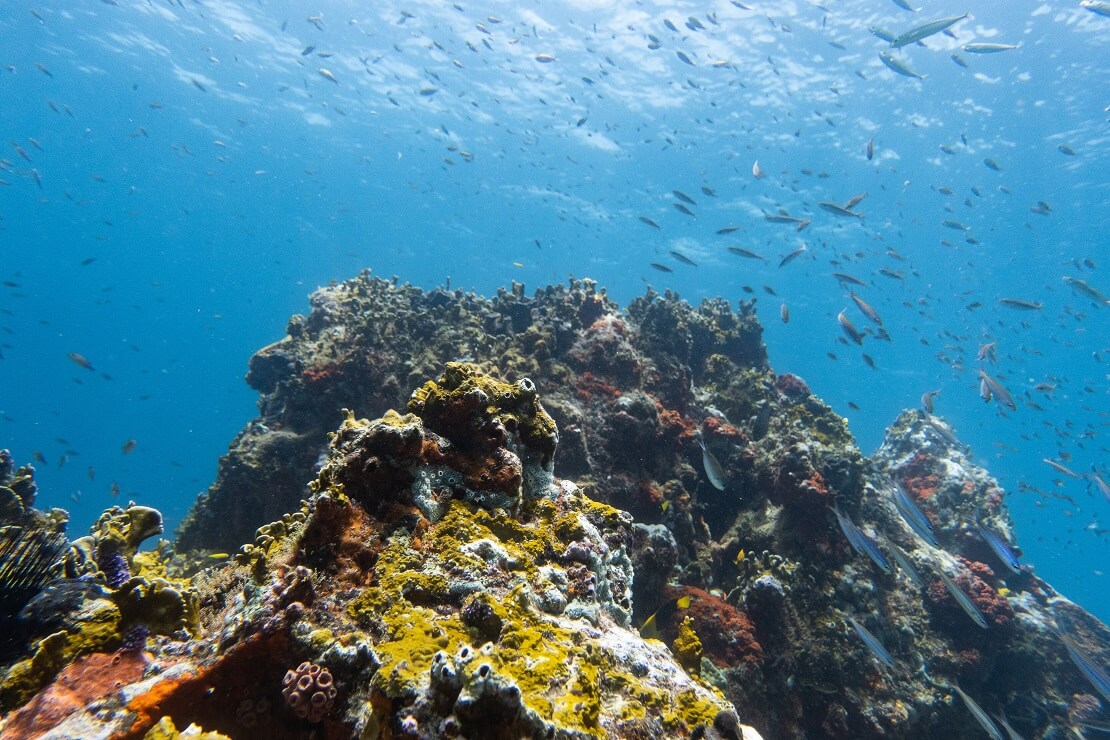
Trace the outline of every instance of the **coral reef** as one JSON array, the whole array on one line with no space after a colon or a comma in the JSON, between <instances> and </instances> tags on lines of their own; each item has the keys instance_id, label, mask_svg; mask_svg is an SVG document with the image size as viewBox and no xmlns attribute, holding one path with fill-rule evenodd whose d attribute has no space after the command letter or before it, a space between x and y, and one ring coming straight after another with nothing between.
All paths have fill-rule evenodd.
<instances>
[{"instance_id":1,"label":"coral reef","mask_svg":"<svg viewBox=\"0 0 1110 740\"><path fill-rule=\"evenodd\" d=\"M70 661L52 682L4 721L4 730L140 737L165 716L237 737L304 737L316 726L325 737L685 737L737 721L722 694L683 668L663 643L643 640L632 628L632 523L629 514L587 498L577 486L552 475L559 433L529 380L503 383L465 363L448 363L441 376L416 388L405 415L392 411L373 421L348 416L330 437L328 454L300 510L262 527L233 562L192 578L200 595L196 636L183 632L148 640L145 650L122 650L128 665L141 660L143 671L117 676L110 691L91 685L63 712L44 711L72 688L72 675L104 652ZM698 620L686 626L684 658L697 674ZM491 474L502 464L512 467L513 475Z\"/></svg>"},{"instance_id":2,"label":"coral reef","mask_svg":"<svg viewBox=\"0 0 1110 740\"><path fill-rule=\"evenodd\" d=\"M10 507L8 522L0 531L0 575L4 576L0 592L0 624L4 625L2 662L0 672L0 711L21 705L73 665L76 659L121 647L141 648L149 634L173 634L195 622L195 595L186 588L160 577L147 578L136 569L137 550L143 541L162 532L162 516L157 510L132 503L125 508L114 506L103 513L88 535L71 542L64 536L65 512L42 513L32 508L33 495L21 497L20 508ZM17 471L25 490L33 492L33 469L28 466ZM0 452L0 474L4 474L8 453Z\"/></svg>"},{"instance_id":3,"label":"coral reef","mask_svg":"<svg viewBox=\"0 0 1110 740\"><path fill-rule=\"evenodd\" d=\"M252 357L247 381L260 392L259 414L232 443L214 482L179 530L176 557L133 553L128 533L147 530L141 511L113 511L67 561L70 577L40 588L24 607L48 628L5 676L33 676L5 695L5 727L139 738L166 716L235 737L746 737L756 729L773 737L973 737L982 732L955 686L1027 737L1051 737L1099 716L1100 697L1073 661L1076 649L1105 666L1110 631L983 538L985 530L1014 545L1001 486L975 464L941 420L914 410L900 415L873 456L862 456L844 422L797 377L770 370L753 302L685 304L676 294L648 291L622 312L588 279L526 293L518 283L489 300L459 291L425 290L364 274L313 292L311 314L290 319L287 337ZM67 681L126 640L120 673L143 661L142 678L126 673L113 685L76 692ZM94 634L97 623L111 639L71 651L63 635ZM198 569L206 553L237 550L231 562Z\"/></svg>"}]
</instances>

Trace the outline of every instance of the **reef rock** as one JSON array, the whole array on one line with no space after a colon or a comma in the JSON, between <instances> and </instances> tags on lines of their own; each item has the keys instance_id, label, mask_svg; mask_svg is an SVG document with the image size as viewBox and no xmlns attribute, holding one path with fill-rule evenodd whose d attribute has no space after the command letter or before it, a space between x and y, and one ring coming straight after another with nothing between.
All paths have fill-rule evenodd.
<instances>
[{"instance_id":1,"label":"reef rock","mask_svg":"<svg viewBox=\"0 0 1110 740\"><path fill-rule=\"evenodd\" d=\"M326 737L684 737L740 727L721 693L683 669L663 643L643 640L630 626L632 611L631 516L585 496L575 485L552 476L559 434L530 380L503 383L464 363L449 363L441 377L415 390L404 415L392 411L372 422L349 415L330 440L328 455L301 510L260 529L253 545L243 547L233 563L192 578L200 597L197 634L150 639L144 652L124 652L113 688L76 687L72 676L96 656L77 660L2 726L13 732L92 732L138 738L166 715L235 737L304 737L316 727ZM137 658L144 670L126 674ZM63 696L70 711L55 710Z\"/></svg>"},{"instance_id":2,"label":"reef rock","mask_svg":"<svg viewBox=\"0 0 1110 740\"><path fill-rule=\"evenodd\" d=\"M1090 670L1110 659L1110 631L1023 566L1005 508L1006 494L938 418L912 411L901 414L872 458L861 455L844 420L812 393L803 379L769 368L753 302L685 304L676 294L648 292L621 311L589 280L526 294L519 284L489 300L459 291L425 291L365 274L314 292L311 314L290 320L287 337L254 355L247 380L261 392L260 415L234 440L214 482L183 524L167 580L181 563L191 563L174 590L197 594L191 633L167 630L145 641L143 680L85 703L98 710L70 715L144 731L165 715L236 737L607 737L748 736L737 717L775 738L974 737L984 732L955 687L1026 737L1054 737L1099 719L1106 682ZM17 727L64 687L68 657L51 665L57 679L5 722ZM248 538L230 565L195 567ZM283 694L282 679L291 673L304 688L294 701Z\"/></svg>"},{"instance_id":3,"label":"reef rock","mask_svg":"<svg viewBox=\"0 0 1110 740\"><path fill-rule=\"evenodd\" d=\"M987 473L970 464L943 421L913 413L903 414L874 458L863 458L841 417L811 393L804 379L770 370L753 303L708 300L692 307L674 294L649 291L621 311L588 279L527 294L519 284L489 300L459 291L421 289L364 274L315 291L310 315L290 320L287 337L255 355L247 380L261 392L260 415L233 443L216 480L179 530L181 548L228 549L260 521L254 512L293 507L313 478L346 485L333 451L325 458L326 431L342 421L342 408L378 415L407 401L403 394L450 360L468 356L484 371L530 378L559 431L557 470L593 499L631 513L637 523L624 550L634 564L631 624L650 625L693 671L719 688L743 718L775 737L912 737L941 733L941 727L972 735L977 727L952 688L958 681L990 711L1005 709L1018 729L1033 735L1057 723L1076 723L1059 708L1084 701L1089 690L1051 629L1072 630L1082 647L1105 665L1104 628L1027 571L1008 573L980 536L975 522L1004 538L1010 534L1003 493ZM438 399L418 391L416 403L430 414L419 423L397 414L367 425L349 419L335 444L374 469L361 472L400 487L405 496L396 501L368 497L358 475L347 494L375 512L408 506L438 534L462 503L537 516L546 510L527 503L548 474L543 448L519 438L512 388L462 433L434 420ZM891 499L896 481L926 513L943 549L928 546L906 526ZM877 663L847 620L851 615L892 653L893 667ZM853 550L833 509L855 523L878 553L875 561ZM979 628L937 573L942 568L989 625ZM1035 670L1042 694L1022 697L1006 682ZM720 491L706 470L698 433L725 476ZM393 437L401 458L392 462L373 452L373 445ZM482 608L473 622L491 633L499 620ZM919 588L894 561L899 556L923 583ZM261 541L288 529L277 521ZM353 553L340 571L355 572ZM450 462L461 454L474 465Z\"/></svg>"}]
</instances>

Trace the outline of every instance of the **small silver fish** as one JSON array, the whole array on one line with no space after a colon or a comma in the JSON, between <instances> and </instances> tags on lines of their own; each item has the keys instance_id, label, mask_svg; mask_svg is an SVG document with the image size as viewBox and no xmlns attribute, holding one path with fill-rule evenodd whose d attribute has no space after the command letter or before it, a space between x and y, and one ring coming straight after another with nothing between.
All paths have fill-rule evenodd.
<instances>
[{"instance_id":1,"label":"small silver fish","mask_svg":"<svg viewBox=\"0 0 1110 740\"><path fill-rule=\"evenodd\" d=\"M763 256L753 251L737 246L727 246L728 251L739 256L751 259L766 260Z\"/></svg>"},{"instance_id":2,"label":"small silver fish","mask_svg":"<svg viewBox=\"0 0 1110 740\"><path fill-rule=\"evenodd\" d=\"M1083 675L1099 692L1106 702L1110 703L1110 678L1102 667L1081 650L1077 643L1068 635L1062 632L1056 632L1064 643L1070 658Z\"/></svg>"},{"instance_id":3,"label":"small silver fish","mask_svg":"<svg viewBox=\"0 0 1110 740\"><path fill-rule=\"evenodd\" d=\"M1086 475L1087 479L1094 483L1109 504L1110 502L1110 485L1097 473L1093 472Z\"/></svg>"},{"instance_id":4,"label":"small silver fish","mask_svg":"<svg viewBox=\"0 0 1110 740\"><path fill-rule=\"evenodd\" d=\"M999 303L1008 307L1017 309L1031 311L1043 309L1043 302L1035 301L1030 301L1023 299L1004 297L997 299Z\"/></svg>"},{"instance_id":5,"label":"small silver fish","mask_svg":"<svg viewBox=\"0 0 1110 740\"><path fill-rule=\"evenodd\" d=\"M947 589L957 603L974 622L980 627L984 629L988 629L988 624L984 616L974 603L955 583L943 570L937 570L938 573Z\"/></svg>"},{"instance_id":6,"label":"small silver fish","mask_svg":"<svg viewBox=\"0 0 1110 740\"><path fill-rule=\"evenodd\" d=\"M837 319L842 330L848 338L858 345L862 345L863 336L846 316L846 308L838 314Z\"/></svg>"},{"instance_id":7,"label":"small silver fish","mask_svg":"<svg viewBox=\"0 0 1110 740\"><path fill-rule=\"evenodd\" d=\"M986 401L990 401L990 393L1002 404L1012 410L1017 410L1016 404L1013 398L1010 394L1000 383L985 372L981 368L978 372L981 380L981 393ZM984 392L984 387L990 392Z\"/></svg>"},{"instance_id":8,"label":"small silver fish","mask_svg":"<svg viewBox=\"0 0 1110 740\"><path fill-rule=\"evenodd\" d=\"M784 256L779 263L780 268L786 265L808 250L806 245L804 244L796 249Z\"/></svg>"},{"instance_id":9,"label":"small silver fish","mask_svg":"<svg viewBox=\"0 0 1110 740\"><path fill-rule=\"evenodd\" d=\"M996 53L1004 51L1018 49L1018 45L995 43L966 43L962 48L965 52L979 54L987 54Z\"/></svg>"},{"instance_id":10,"label":"small silver fish","mask_svg":"<svg viewBox=\"0 0 1110 740\"><path fill-rule=\"evenodd\" d=\"M973 716L979 724L988 734L994 740L1005 740L1001 732L982 708L969 696L957 686L952 686L961 698Z\"/></svg>"},{"instance_id":11,"label":"small silver fish","mask_svg":"<svg viewBox=\"0 0 1110 740\"><path fill-rule=\"evenodd\" d=\"M893 668L894 664L893 658L877 638L861 624L851 616L847 616L848 621L869 650L882 664L888 668Z\"/></svg>"},{"instance_id":12,"label":"small silver fish","mask_svg":"<svg viewBox=\"0 0 1110 740\"><path fill-rule=\"evenodd\" d=\"M887 544L893 557L901 570L914 585L920 588L924 585L920 575L906 554L892 542L888 541Z\"/></svg>"},{"instance_id":13,"label":"small silver fish","mask_svg":"<svg viewBox=\"0 0 1110 740\"><path fill-rule=\"evenodd\" d=\"M889 44L894 48L900 48L916 42L945 30L960 21L968 17L967 12L961 15L945 18L925 23L901 34L893 39Z\"/></svg>"},{"instance_id":14,"label":"small silver fish","mask_svg":"<svg viewBox=\"0 0 1110 740\"><path fill-rule=\"evenodd\" d=\"M1110 1L1106 0L1083 0L1078 4L1083 8L1092 12L1106 17L1110 17Z\"/></svg>"},{"instance_id":15,"label":"small silver fish","mask_svg":"<svg viewBox=\"0 0 1110 740\"><path fill-rule=\"evenodd\" d=\"M832 274L841 285L842 288L846 284L851 284L865 287L866 283L852 275L844 272L833 272Z\"/></svg>"},{"instance_id":16,"label":"small silver fish","mask_svg":"<svg viewBox=\"0 0 1110 740\"><path fill-rule=\"evenodd\" d=\"M860 310L867 318L880 327L884 325L881 318L874 308L861 298L854 293L850 291L850 297Z\"/></svg>"},{"instance_id":17,"label":"small silver fish","mask_svg":"<svg viewBox=\"0 0 1110 740\"><path fill-rule=\"evenodd\" d=\"M889 562L876 542L859 528L847 515L841 513L835 505L833 510L838 522L839 527L851 546L856 552L867 556L885 573L890 574L892 570Z\"/></svg>"},{"instance_id":18,"label":"small silver fish","mask_svg":"<svg viewBox=\"0 0 1110 740\"><path fill-rule=\"evenodd\" d=\"M895 486L891 493L892 500L899 513L912 530L933 547L939 548L940 545L931 522L915 503L912 498L899 481L895 478Z\"/></svg>"},{"instance_id":19,"label":"small silver fish","mask_svg":"<svg viewBox=\"0 0 1110 740\"><path fill-rule=\"evenodd\" d=\"M929 414L934 414L934 399L940 393L940 389L925 392L921 398L921 404L924 410Z\"/></svg>"},{"instance_id":20,"label":"small silver fish","mask_svg":"<svg viewBox=\"0 0 1110 740\"><path fill-rule=\"evenodd\" d=\"M824 210L838 216L851 217L862 219L862 214L850 210L849 208L833 202L827 201L818 202L818 206Z\"/></svg>"},{"instance_id":21,"label":"small silver fish","mask_svg":"<svg viewBox=\"0 0 1110 740\"><path fill-rule=\"evenodd\" d=\"M907 64L900 59L889 53L884 51L879 51L879 57L883 64L896 73L903 76L919 79L924 79L924 76L911 69Z\"/></svg>"},{"instance_id":22,"label":"small silver fish","mask_svg":"<svg viewBox=\"0 0 1110 740\"><path fill-rule=\"evenodd\" d=\"M696 433L696 438L702 452L703 462L703 467L707 477L712 485L719 491L724 491L726 487L727 476L725 474L722 466L712 452L708 450L702 434L699 429Z\"/></svg>"},{"instance_id":23,"label":"small silver fish","mask_svg":"<svg viewBox=\"0 0 1110 740\"><path fill-rule=\"evenodd\" d=\"M851 197L848 201L846 201L843 207L844 209L849 210L860 203L867 197L867 193L861 193Z\"/></svg>"},{"instance_id":24,"label":"small silver fish","mask_svg":"<svg viewBox=\"0 0 1110 740\"><path fill-rule=\"evenodd\" d=\"M1012 573L1017 574L1022 573L1022 567L1017 555L1005 540L982 524L977 513L974 521L979 535L989 546L998 558Z\"/></svg>"},{"instance_id":25,"label":"small silver fish","mask_svg":"<svg viewBox=\"0 0 1110 740\"><path fill-rule=\"evenodd\" d=\"M1108 298L1099 291L1084 280L1070 276L1065 276L1061 279L1078 293L1083 295L1094 301L1097 305L1106 306L1110 306L1110 298Z\"/></svg>"},{"instance_id":26,"label":"small silver fish","mask_svg":"<svg viewBox=\"0 0 1110 740\"><path fill-rule=\"evenodd\" d=\"M1051 467L1055 470L1069 477L1077 479L1081 479L1081 476L1060 463L1048 458L1043 458L1043 462Z\"/></svg>"}]
</instances>

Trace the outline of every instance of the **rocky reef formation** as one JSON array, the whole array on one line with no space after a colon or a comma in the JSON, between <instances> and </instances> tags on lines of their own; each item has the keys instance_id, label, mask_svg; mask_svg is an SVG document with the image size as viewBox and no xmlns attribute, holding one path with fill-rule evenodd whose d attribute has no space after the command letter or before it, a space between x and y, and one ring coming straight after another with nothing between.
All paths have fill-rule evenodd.
<instances>
[{"instance_id":1,"label":"rocky reef formation","mask_svg":"<svg viewBox=\"0 0 1110 740\"><path fill-rule=\"evenodd\" d=\"M4 720L2 731L28 735L140 737L166 716L235 737L562 737L741 736L737 718L720 691L683 669L663 644L644 640L631 628L633 522L628 514L586 497L575 485L552 475L559 434L530 379L503 383L464 363L449 363L439 380L426 382L411 395L406 415L392 410L372 422L349 415L330 437L328 456L299 511L258 529L253 544L242 547L232 563L194 575L190 586L200 597L195 632L153 636L135 649L85 656L69 664L49 686ZM75 696L86 703L79 709L64 703Z\"/></svg>"},{"instance_id":2,"label":"rocky reef formation","mask_svg":"<svg viewBox=\"0 0 1110 740\"><path fill-rule=\"evenodd\" d=\"M66 514L59 510L46 513L34 509L34 468L26 465L13 472L8 450L0 451L0 475L7 484L0 493L22 491L18 507L10 504L0 520L0 623L4 627L0 677L0 712L31 702L25 714L59 712L57 704L80 694L89 665L104 664L105 652L140 648L151 633L188 638L186 628L195 622L195 594L164 578L167 542L162 540L157 551L139 554L138 549L145 540L162 533L162 516L157 510L131 503L126 507L113 506L103 513L88 535L71 542L65 537ZM37 692L48 686L65 685L72 681L65 698L49 694L54 704Z\"/></svg>"},{"instance_id":3,"label":"rocky reef formation","mask_svg":"<svg viewBox=\"0 0 1110 740\"><path fill-rule=\"evenodd\" d=\"M900 416L873 457L862 457L843 420L811 393L802 379L769 369L753 302L704 301L694 308L673 294L648 292L622 312L589 280L545 288L528 297L518 284L489 300L459 291L422 290L367 274L315 291L310 315L290 320L287 337L254 356L247 379L261 393L260 414L232 443L215 482L183 523L170 571L191 575L176 584L198 604L190 629L145 637L145 651L118 652L121 688L80 694L93 708L49 726L96 720L120 735L138 737L162 717L239 737L609 737L740 736L737 716L771 737L976 737L984 731L967 701L977 702L984 718L1003 717L1024 737L1058 737L1102 717L1110 631L1020 564L998 482L973 464L941 419L911 410ZM103 651L66 662L50 685L5 720L5 727L29 727L54 695L103 665ZM239 549L231 563L201 569L207 555Z\"/></svg>"}]
</instances>

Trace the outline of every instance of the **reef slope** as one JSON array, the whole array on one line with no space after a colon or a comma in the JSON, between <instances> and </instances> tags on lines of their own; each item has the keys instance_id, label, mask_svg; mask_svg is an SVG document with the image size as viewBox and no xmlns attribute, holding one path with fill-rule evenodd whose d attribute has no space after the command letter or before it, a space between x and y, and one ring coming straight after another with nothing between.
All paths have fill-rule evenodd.
<instances>
[{"instance_id":1,"label":"reef slope","mask_svg":"<svg viewBox=\"0 0 1110 740\"><path fill-rule=\"evenodd\" d=\"M901 414L874 455L863 457L843 421L798 378L769 368L753 303L687 302L649 291L622 311L588 280L526 294L519 284L489 300L459 291L426 291L364 274L313 292L311 314L289 321L288 336L252 357L247 381L260 391L260 415L234 440L214 482L183 523L165 587L181 595L185 628L155 621L139 668L164 697L152 706L123 702L117 722L145 728L166 715L238 737L269 736L293 714L290 737L318 730L329 736L608 736L613 737L738 736L737 716L771 737L978 737L984 732L955 687L1026 737L1054 737L1100 718L1105 698L1076 664L1107 665L1110 631L987 540L991 535L1015 547L1002 488L974 463L941 420L917 410ZM11 698L6 728L27 721L89 661L117 646L109 640L58 661ZM208 553L236 550L235 563L197 570ZM496 717L507 735L483 734L478 717ZM97 596L115 604L115 586Z\"/></svg>"}]
</instances>

